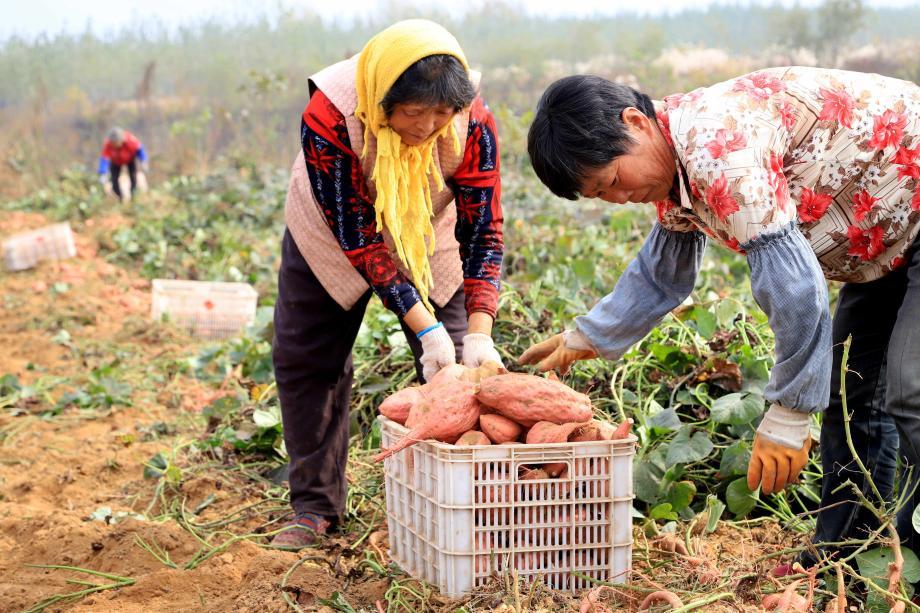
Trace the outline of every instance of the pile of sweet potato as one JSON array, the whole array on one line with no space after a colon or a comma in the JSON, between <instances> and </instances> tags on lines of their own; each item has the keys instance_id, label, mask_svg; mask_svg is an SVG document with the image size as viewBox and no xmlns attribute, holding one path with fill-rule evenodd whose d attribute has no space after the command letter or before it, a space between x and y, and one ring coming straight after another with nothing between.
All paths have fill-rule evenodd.
<instances>
[{"instance_id":1,"label":"pile of sweet potato","mask_svg":"<svg viewBox=\"0 0 920 613\"><path fill-rule=\"evenodd\" d=\"M573 441L611 440L628 437L630 422L625 422L618 427L593 419L594 411L589 398L554 378L508 372L495 363L487 363L475 370L456 364L443 369L427 384L404 389L388 397L379 408L380 414L409 428L409 432L398 442L375 457L377 462L417 442L428 439L460 445L517 444L540 444ZM549 465L542 467L551 478L558 476L564 467Z\"/></svg>"}]
</instances>

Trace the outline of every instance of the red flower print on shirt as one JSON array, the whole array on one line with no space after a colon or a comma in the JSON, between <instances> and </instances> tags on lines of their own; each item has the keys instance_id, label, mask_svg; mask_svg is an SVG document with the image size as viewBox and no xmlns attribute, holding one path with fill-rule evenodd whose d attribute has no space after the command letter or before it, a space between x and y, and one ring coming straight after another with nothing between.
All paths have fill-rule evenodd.
<instances>
[{"instance_id":1,"label":"red flower print on shirt","mask_svg":"<svg viewBox=\"0 0 920 613\"><path fill-rule=\"evenodd\" d=\"M893 270L898 268L902 266L905 262L904 258L900 256L893 258L890 264L890 268Z\"/></svg>"},{"instance_id":2,"label":"red flower print on shirt","mask_svg":"<svg viewBox=\"0 0 920 613\"><path fill-rule=\"evenodd\" d=\"M853 195L853 202L855 206L854 211L854 216L857 221L862 221L870 212L878 199L870 195L865 189Z\"/></svg>"},{"instance_id":3,"label":"red flower print on shirt","mask_svg":"<svg viewBox=\"0 0 920 613\"><path fill-rule=\"evenodd\" d=\"M918 187L914 193L910 203L912 210L920 212L920 187Z\"/></svg>"},{"instance_id":4,"label":"red flower print on shirt","mask_svg":"<svg viewBox=\"0 0 920 613\"><path fill-rule=\"evenodd\" d=\"M865 231L856 226L849 226L847 232L850 245L847 254L867 261L875 258L884 251L884 246L883 241L884 229L877 225Z\"/></svg>"},{"instance_id":5,"label":"red flower print on shirt","mask_svg":"<svg viewBox=\"0 0 920 613\"><path fill-rule=\"evenodd\" d=\"M389 253L384 249L375 249L369 253L365 261L365 268L368 276L375 285L384 285L397 276L397 269Z\"/></svg>"},{"instance_id":6,"label":"red flower print on shirt","mask_svg":"<svg viewBox=\"0 0 920 613\"><path fill-rule=\"evenodd\" d=\"M782 124L785 129L791 132L795 127L797 120L797 116L795 108L788 100L783 100L779 106L778 109Z\"/></svg>"},{"instance_id":7,"label":"red flower print on shirt","mask_svg":"<svg viewBox=\"0 0 920 613\"><path fill-rule=\"evenodd\" d=\"M848 92L842 89L838 90L833 90L821 87L819 90L820 95L823 99L823 106L818 119L837 122L849 128L851 126L853 118L853 110L855 106L855 100Z\"/></svg>"},{"instance_id":8,"label":"red flower print on shirt","mask_svg":"<svg viewBox=\"0 0 920 613\"><path fill-rule=\"evenodd\" d=\"M705 145L713 159L718 159L728 153L740 150L746 146L746 138L742 133L725 129L719 129L716 133L714 139Z\"/></svg>"},{"instance_id":9,"label":"red flower print on shirt","mask_svg":"<svg viewBox=\"0 0 920 613\"><path fill-rule=\"evenodd\" d=\"M305 156L306 162L325 174L331 177L336 161L339 157L336 153L334 148L326 146L321 152L312 138L305 149Z\"/></svg>"},{"instance_id":10,"label":"red flower print on shirt","mask_svg":"<svg viewBox=\"0 0 920 613\"><path fill-rule=\"evenodd\" d=\"M874 116L873 119L874 124L873 131L873 135L869 142L870 147L880 150L890 146L895 146L900 143L907 120L906 116L891 110L886 110L882 115Z\"/></svg>"},{"instance_id":11,"label":"red flower print on shirt","mask_svg":"<svg viewBox=\"0 0 920 613\"><path fill-rule=\"evenodd\" d=\"M724 245L731 250L740 253L744 253L742 249L740 248L740 244L737 238L732 237L724 242Z\"/></svg>"},{"instance_id":12,"label":"red flower print on shirt","mask_svg":"<svg viewBox=\"0 0 920 613\"><path fill-rule=\"evenodd\" d=\"M656 208L657 217L659 222L663 221L665 215L670 209L674 207L674 203L668 199L660 200L653 203Z\"/></svg>"},{"instance_id":13,"label":"red flower print on shirt","mask_svg":"<svg viewBox=\"0 0 920 613\"><path fill-rule=\"evenodd\" d=\"M783 156L772 151L769 160L769 183L773 191L777 206L782 210L786 210L789 200L789 190L787 181L783 169Z\"/></svg>"},{"instance_id":14,"label":"red flower print on shirt","mask_svg":"<svg viewBox=\"0 0 920 613\"><path fill-rule=\"evenodd\" d=\"M800 221L804 223L810 223L818 220L825 214L832 201L832 197L830 194L816 193L809 188L803 188L800 195L800 203L797 209Z\"/></svg>"},{"instance_id":15,"label":"red flower print on shirt","mask_svg":"<svg viewBox=\"0 0 920 613\"><path fill-rule=\"evenodd\" d=\"M768 99L775 94L785 90L787 86L781 80L776 77L765 72L758 72L738 78L733 86L732 90L738 92L746 92L748 96L757 100L764 101Z\"/></svg>"},{"instance_id":16,"label":"red flower print on shirt","mask_svg":"<svg viewBox=\"0 0 920 613\"><path fill-rule=\"evenodd\" d=\"M691 195L695 198L701 200L703 199L703 196L699 189L698 184L692 180L689 182L691 190Z\"/></svg>"},{"instance_id":17,"label":"red flower print on shirt","mask_svg":"<svg viewBox=\"0 0 920 613\"><path fill-rule=\"evenodd\" d=\"M707 204L716 216L723 221L731 214L738 211L740 207L737 201L731 192L726 178L723 173L719 178L714 181L706 191L705 196L705 200Z\"/></svg>"},{"instance_id":18,"label":"red flower print on shirt","mask_svg":"<svg viewBox=\"0 0 920 613\"><path fill-rule=\"evenodd\" d=\"M661 111L656 114L656 118L662 135L665 139L669 146L673 148L674 146L671 136L670 131L669 114L665 111Z\"/></svg>"},{"instance_id":19,"label":"red flower print on shirt","mask_svg":"<svg viewBox=\"0 0 920 613\"><path fill-rule=\"evenodd\" d=\"M677 108L680 104L684 98L684 94L679 93L666 96L663 100L665 102L667 110L672 110Z\"/></svg>"},{"instance_id":20,"label":"red flower print on shirt","mask_svg":"<svg viewBox=\"0 0 920 613\"><path fill-rule=\"evenodd\" d=\"M891 160L891 163L900 166L898 170L898 178L902 179L906 177L913 179L920 179L920 167L917 163L920 152L920 146L912 150L901 145Z\"/></svg>"}]
</instances>

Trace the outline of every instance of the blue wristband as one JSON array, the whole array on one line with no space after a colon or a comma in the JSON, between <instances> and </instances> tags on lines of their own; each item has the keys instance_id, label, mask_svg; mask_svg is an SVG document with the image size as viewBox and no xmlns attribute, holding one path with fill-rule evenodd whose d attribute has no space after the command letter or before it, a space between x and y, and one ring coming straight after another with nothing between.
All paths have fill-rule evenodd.
<instances>
[{"instance_id":1,"label":"blue wristband","mask_svg":"<svg viewBox=\"0 0 920 613\"><path fill-rule=\"evenodd\" d=\"M428 327L417 333L416 338L421 339L424 335L433 330L440 327L443 327L443 323L439 322L435 324Z\"/></svg>"}]
</instances>

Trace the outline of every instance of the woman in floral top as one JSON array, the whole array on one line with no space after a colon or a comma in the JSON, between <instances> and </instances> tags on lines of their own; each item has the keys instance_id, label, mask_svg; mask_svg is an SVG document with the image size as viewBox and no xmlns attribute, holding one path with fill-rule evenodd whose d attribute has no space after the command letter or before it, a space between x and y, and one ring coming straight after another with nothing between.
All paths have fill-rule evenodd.
<instances>
[{"instance_id":1,"label":"woman in floral top","mask_svg":"<svg viewBox=\"0 0 920 613\"><path fill-rule=\"evenodd\" d=\"M594 197L615 203L654 202L659 218L639 253L611 292L569 330L529 349L520 361L565 371L575 359L618 358L691 293L708 238L747 256L753 295L768 317L776 338L775 363L764 395L771 404L756 433L748 475L749 487L775 493L797 478L809 455L809 413L825 410L820 446L825 476L815 541L827 543L855 538L873 523L842 482L863 483L846 446L839 377L843 341L852 336L846 389L854 443L884 496L893 496L898 452L909 465L920 466L920 156L920 88L911 83L875 75L825 69L793 67L764 70L654 103L642 93L597 77L575 76L556 81L542 96L529 136L530 158L539 177L556 194L565 198ZM916 494L899 518L900 533L918 554L910 516L920 499ZM825 278L844 282L832 323Z\"/></svg>"}]
</instances>

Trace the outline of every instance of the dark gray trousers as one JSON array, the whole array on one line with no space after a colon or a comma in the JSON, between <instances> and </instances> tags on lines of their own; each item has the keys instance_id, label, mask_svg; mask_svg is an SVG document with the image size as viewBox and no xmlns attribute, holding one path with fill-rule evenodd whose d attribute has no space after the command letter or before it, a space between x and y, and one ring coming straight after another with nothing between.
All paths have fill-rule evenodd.
<instances>
[{"instance_id":1,"label":"dark gray trousers","mask_svg":"<svg viewBox=\"0 0 920 613\"><path fill-rule=\"evenodd\" d=\"M907 256L905 265L874 282L846 285L841 290L833 324L834 356L830 404L823 421L820 447L824 477L822 483L822 507L843 503L818 513L815 543L862 538L878 525L871 513L855 502L856 496L850 488L837 489L848 479L859 486L871 501L874 497L846 444L842 400L839 392L843 342L852 334L846 381L847 407L852 416L850 427L855 449L884 497L891 499L894 493L917 486L920 468L920 252L918 239ZM920 554L920 540L911 523L911 515L920 502L920 496L915 489L914 495L898 516L897 526L900 537L914 552ZM898 479L895 471L900 456L902 467L914 466L913 483L907 483L903 471ZM814 563L814 558L809 553L802 558L806 564Z\"/></svg>"},{"instance_id":2,"label":"dark gray trousers","mask_svg":"<svg viewBox=\"0 0 920 613\"><path fill-rule=\"evenodd\" d=\"M282 243L282 256L274 318L273 360L281 408L285 443L290 459L289 479L291 503L296 513L310 512L333 518L342 514L347 491L345 475L349 433L349 407L353 380L352 349L372 291L368 291L350 310L343 310L320 284L300 253L290 233L286 230ZM435 315L445 326L455 344L459 358L467 325L462 287L443 308L435 308ZM416 372L421 381L421 344L412 331L402 325L415 359Z\"/></svg>"}]
</instances>

